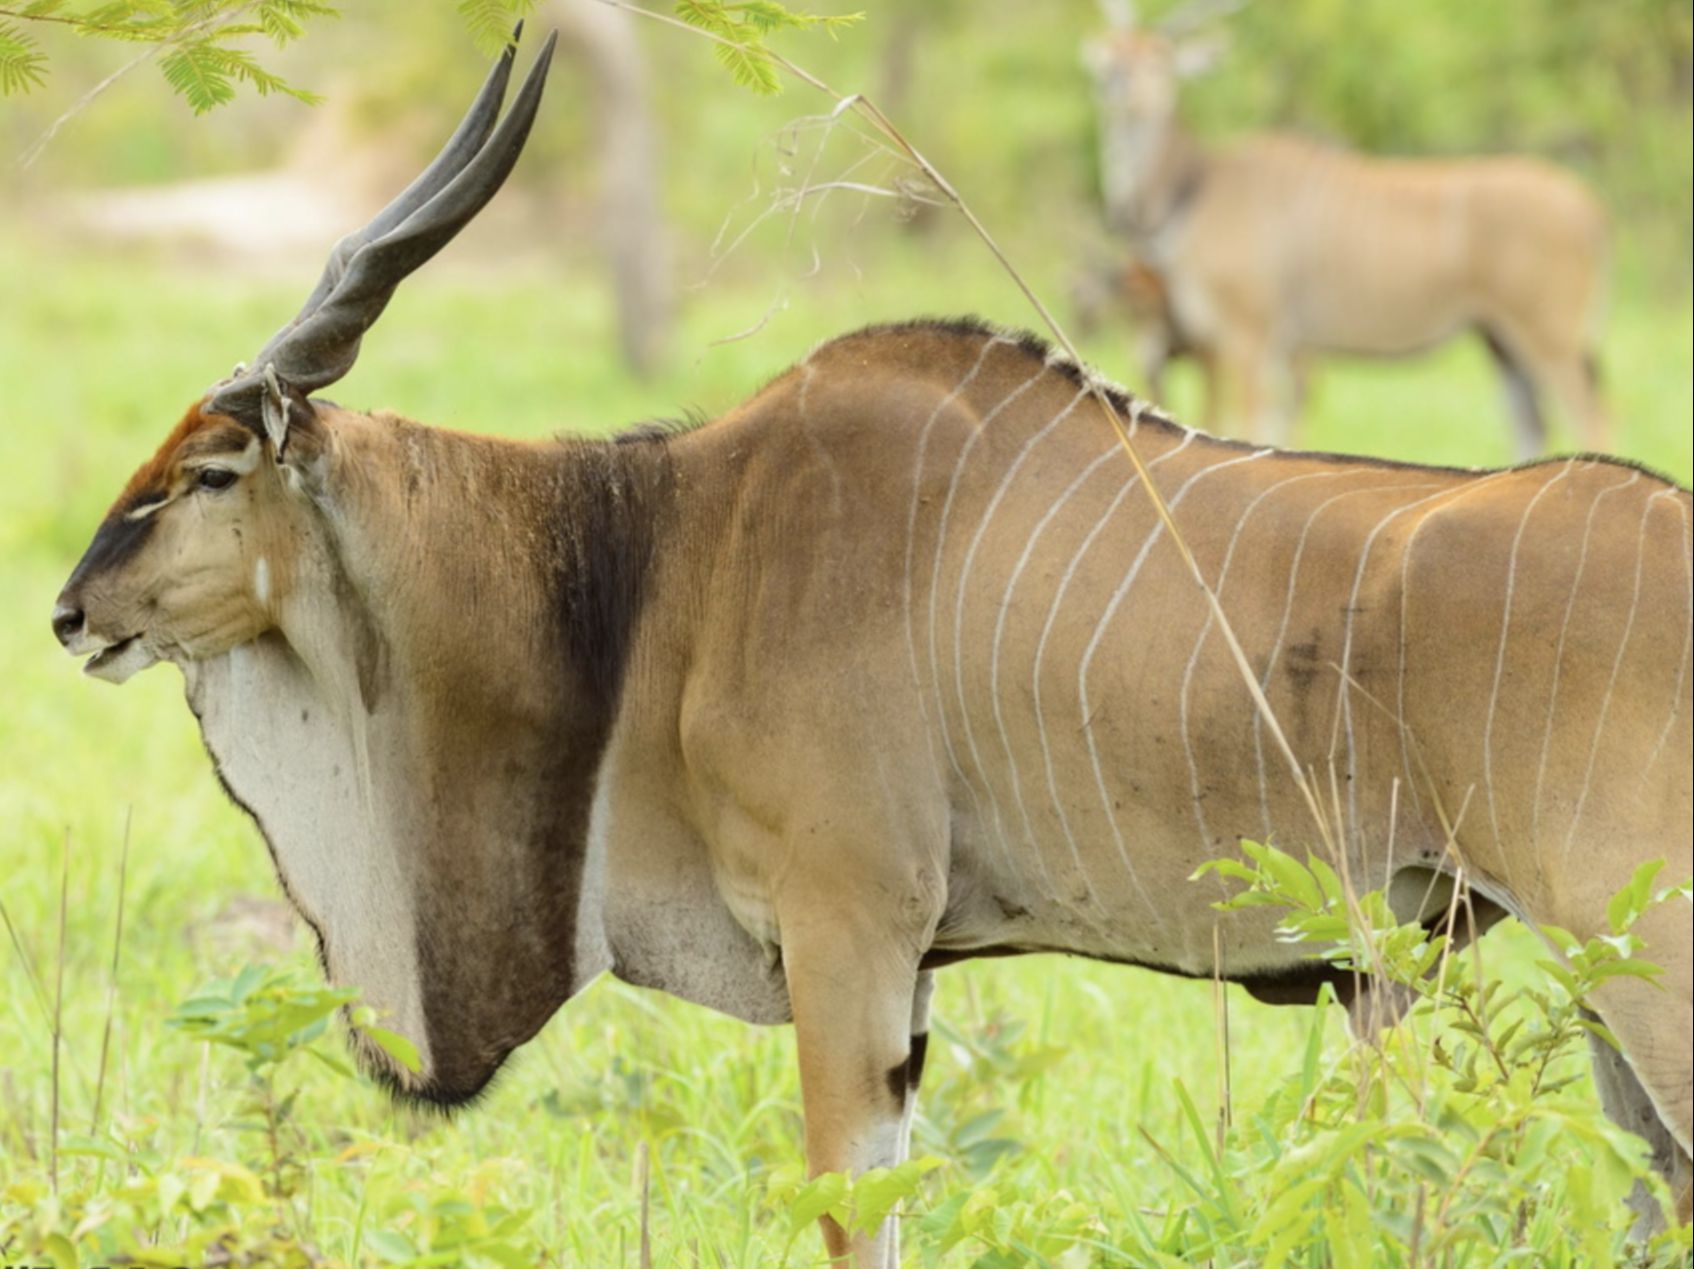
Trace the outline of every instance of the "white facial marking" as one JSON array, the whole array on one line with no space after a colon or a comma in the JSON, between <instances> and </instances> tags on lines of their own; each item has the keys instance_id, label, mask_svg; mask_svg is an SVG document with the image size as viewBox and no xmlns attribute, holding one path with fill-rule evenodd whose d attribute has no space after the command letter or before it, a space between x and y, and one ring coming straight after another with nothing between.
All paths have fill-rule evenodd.
<instances>
[{"instance_id":1,"label":"white facial marking","mask_svg":"<svg viewBox=\"0 0 1694 1269\"><path fill-rule=\"evenodd\" d=\"M247 474L256 469L261 455L261 447L258 439L254 436L246 445L238 456L220 460L218 465L223 466L240 474Z\"/></svg>"},{"instance_id":2,"label":"white facial marking","mask_svg":"<svg viewBox=\"0 0 1694 1269\"><path fill-rule=\"evenodd\" d=\"M124 519L131 522L144 520L174 500L173 496L166 496L138 506L125 513Z\"/></svg>"},{"instance_id":3,"label":"white facial marking","mask_svg":"<svg viewBox=\"0 0 1694 1269\"><path fill-rule=\"evenodd\" d=\"M188 471L196 473L207 468L227 470L237 475L249 474L256 469L260 456L260 444L256 437L249 440L242 450L235 454L222 453L188 461L185 466Z\"/></svg>"},{"instance_id":4,"label":"white facial marking","mask_svg":"<svg viewBox=\"0 0 1694 1269\"><path fill-rule=\"evenodd\" d=\"M254 593L260 605L268 607L270 599L270 573L267 559L261 556L254 567Z\"/></svg>"}]
</instances>

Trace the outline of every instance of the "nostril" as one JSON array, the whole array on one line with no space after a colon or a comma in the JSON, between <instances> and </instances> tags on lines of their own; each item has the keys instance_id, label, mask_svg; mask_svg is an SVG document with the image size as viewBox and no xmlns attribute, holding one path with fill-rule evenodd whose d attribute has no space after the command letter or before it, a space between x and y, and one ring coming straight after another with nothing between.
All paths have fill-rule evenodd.
<instances>
[{"instance_id":1,"label":"nostril","mask_svg":"<svg viewBox=\"0 0 1694 1269\"><path fill-rule=\"evenodd\" d=\"M61 644L67 645L82 629L86 615L80 608L60 603L55 609L52 619L53 630Z\"/></svg>"}]
</instances>

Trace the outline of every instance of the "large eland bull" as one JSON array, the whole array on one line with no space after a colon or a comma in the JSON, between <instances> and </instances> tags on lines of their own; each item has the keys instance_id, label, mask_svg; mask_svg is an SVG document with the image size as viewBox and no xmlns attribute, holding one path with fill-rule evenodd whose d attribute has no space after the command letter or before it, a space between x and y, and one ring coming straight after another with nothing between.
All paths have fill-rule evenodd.
<instances>
[{"instance_id":1,"label":"large eland bull","mask_svg":"<svg viewBox=\"0 0 1694 1269\"><path fill-rule=\"evenodd\" d=\"M342 408L309 395L343 375L394 288L486 203L515 161L541 96L546 53L497 127L509 50L441 158L369 226L341 242L305 308L244 370L209 389L123 489L58 600L53 629L93 676L118 682L161 659L177 663L220 780L258 826L332 981L358 986L422 1055L414 1073L369 1050L361 1058L401 1095L449 1105L470 1099L563 1002L604 971L755 1022L796 1024L809 1162L818 1171L889 1165L905 1151L935 967L986 953L1059 951L1210 976L1221 885L1185 879L1245 837L1310 842L1314 827L1195 587L1097 408L1085 373L1030 338L963 321L885 325L831 340L726 416L689 431L642 430L613 440L497 441ZM1648 858L1690 873L1690 493L1634 466L1587 457L1487 473L1254 448L1193 432L1113 393L1302 762L1336 768L1354 881L1421 895L1460 861L1487 908L1591 933L1604 927L1606 899ZM1609 1098L1674 1171L1690 1144L1691 936L1686 914L1659 908L1642 929L1665 988L1619 978L1593 1001L1627 1059L1607 1066ZM1324 975L1257 910L1220 918L1228 976L1267 996L1312 999ZM893 1232L851 1241L826 1223L830 1250L888 1264ZM1451 851L1437 811L1469 804Z\"/></svg>"},{"instance_id":2,"label":"large eland bull","mask_svg":"<svg viewBox=\"0 0 1694 1269\"><path fill-rule=\"evenodd\" d=\"M1562 170L1529 158L1391 159L1365 156L1281 134L1250 135L1218 149L1201 145L1182 128L1177 111L1179 80L1202 66L1209 46L1162 29L1134 26L1123 13L1119 24L1084 49L1098 93L1102 180L1109 222L1161 276L1174 325L1204 358L1209 418L1270 441L1284 441L1298 406L1296 363L1309 354L1396 356L1421 351L1464 331L1480 332L1502 375L1519 458L1537 457L1547 445L1543 400L1558 400L1590 449L1606 449L1608 428L1598 383L1598 339L1607 257L1607 216L1582 184Z\"/></svg>"}]
</instances>

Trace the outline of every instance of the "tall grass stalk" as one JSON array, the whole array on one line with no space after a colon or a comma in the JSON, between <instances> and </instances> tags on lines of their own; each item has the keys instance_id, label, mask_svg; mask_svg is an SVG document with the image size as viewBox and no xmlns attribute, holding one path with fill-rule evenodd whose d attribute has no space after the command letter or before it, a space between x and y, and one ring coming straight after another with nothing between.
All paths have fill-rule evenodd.
<instances>
[{"instance_id":1,"label":"tall grass stalk","mask_svg":"<svg viewBox=\"0 0 1694 1269\"><path fill-rule=\"evenodd\" d=\"M68 885L71 843L69 828L64 832L61 856L61 882L59 900L56 981L52 1020L52 1062L50 1128L50 1183L56 1195L59 1189L59 1137L61 1110L61 1054L63 1046L63 1010L65 967L67 951Z\"/></svg>"},{"instance_id":2,"label":"tall grass stalk","mask_svg":"<svg viewBox=\"0 0 1694 1269\"><path fill-rule=\"evenodd\" d=\"M123 940L127 876L133 813L133 806L126 808L119 861L117 905L114 925L113 946L93 1105L89 1130L90 1136L97 1136L100 1128L104 1089L117 1000L117 992Z\"/></svg>"}]
</instances>

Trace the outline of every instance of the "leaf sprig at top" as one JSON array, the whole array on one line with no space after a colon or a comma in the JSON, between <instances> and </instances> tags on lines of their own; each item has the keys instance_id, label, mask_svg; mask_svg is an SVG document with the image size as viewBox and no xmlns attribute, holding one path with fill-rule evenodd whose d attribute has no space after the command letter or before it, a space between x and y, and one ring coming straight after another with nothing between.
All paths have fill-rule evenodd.
<instances>
[{"instance_id":1,"label":"leaf sprig at top","mask_svg":"<svg viewBox=\"0 0 1694 1269\"><path fill-rule=\"evenodd\" d=\"M793 11L771 0L677 0L676 13L681 20L718 38L717 56L739 85L770 96L782 91L778 67L765 42L773 33L787 29L809 30L820 29L835 37L840 31L864 19L863 12L840 15L819 15Z\"/></svg>"},{"instance_id":2,"label":"leaf sprig at top","mask_svg":"<svg viewBox=\"0 0 1694 1269\"><path fill-rule=\"evenodd\" d=\"M13 22L0 22L0 96L23 92L38 86L44 81L46 60L33 39Z\"/></svg>"},{"instance_id":3,"label":"leaf sprig at top","mask_svg":"<svg viewBox=\"0 0 1694 1269\"><path fill-rule=\"evenodd\" d=\"M495 56L510 40L514 25L520 20L529 16L535 6L535 0L457 0L456 9L478 50L486 56Z\"/></svg>"},{"instance_id":4,"label":"leaf sprig at top","mask_svg":"<svg viewBox=\"0 0 1694 1269\"><path fill-rule=\"evenodd\" d=\"M56 29L90 37L151 46L166 82L198 115L232 100L243 84L261 94L282 93L314 105L320 98L264 68L241 42L257 35L279 48L303 36L312 20L340 17L337 0L94 0L32 0L10 3L0 0L0 96L24 93L44 83L49 65L35 32ZM535 0L456 0L456 8L474 43L487 54L498 50L509 38L514 24L533 9Z\"/></svg>"}]
</instances>

